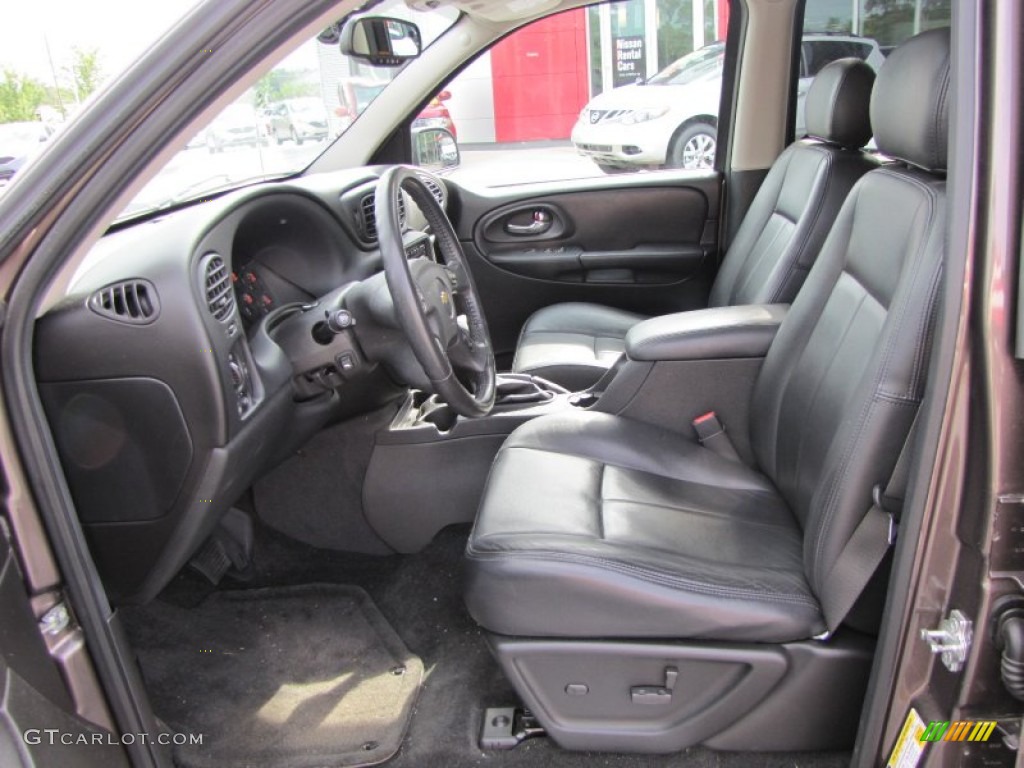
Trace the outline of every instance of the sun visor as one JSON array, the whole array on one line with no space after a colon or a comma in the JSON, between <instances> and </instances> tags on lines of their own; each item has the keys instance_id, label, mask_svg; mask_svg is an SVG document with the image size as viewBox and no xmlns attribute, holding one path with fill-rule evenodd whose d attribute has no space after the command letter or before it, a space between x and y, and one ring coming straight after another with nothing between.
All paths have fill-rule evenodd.
<instances>
[{"instance_id":1,"label":"sun visor","mask_svg":"<svg viewBox=\"0 0 1024 768\"><path fill-rule=\"evenodd\" d=\"M443 6L454 7L471 16L494 22L504 22L529 19L559 7L561 0L406 0L408 7L420 11L431 11Z\"/></svg>"}]
</instances>

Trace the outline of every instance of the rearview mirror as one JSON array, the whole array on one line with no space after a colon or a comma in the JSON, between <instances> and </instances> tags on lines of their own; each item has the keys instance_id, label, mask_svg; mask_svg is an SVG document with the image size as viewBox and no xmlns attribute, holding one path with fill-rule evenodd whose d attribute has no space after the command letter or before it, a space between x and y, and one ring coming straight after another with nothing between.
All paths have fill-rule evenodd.
<instances>
[{"instance_id":1,"label":"rearview mirror","mask_svg":"<svg viewBox=\"0 0 1024 768\"><path fill-rule=\"evenodd\" d=\"M351 19L343 28L340 37L340 49L342 54L369 62L372 66L398 66L418 56L422 47L420 30L415 24L401 19L381 17L363 17Z\"/></svg>"}]
</instances>

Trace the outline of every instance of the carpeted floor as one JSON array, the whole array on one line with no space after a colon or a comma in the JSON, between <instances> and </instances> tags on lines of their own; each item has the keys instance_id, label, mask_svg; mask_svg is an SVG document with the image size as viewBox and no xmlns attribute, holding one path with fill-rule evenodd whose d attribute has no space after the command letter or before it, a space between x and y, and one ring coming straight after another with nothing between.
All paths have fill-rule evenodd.
<instances>
[{"instance_id":1,"label":"carpeted floor","mask_svg":"<svg viewBox=\"0 0 1024 768\"><path fill-rule=\"evenodd\" d=\"M499 768L591 768L667 768L672 765L699 768L837 768L849 763L849 753L776 753L772 754L726 753L696 747L672 756L565 753L547 739L532 740L509 752L484 752L476 745L484 708L516 703L516 697L489 652L481 633L464 609L461 597L461 566L468 527L447 529L424 551L414 556L384 556L355 555L314 548L258 524L255 573L247 584L224 582L218 591L243 588L328 583L357 585L365 589L411 651L424 661L424 685L414 707L411 725L398 754L386 765L398 768L467 768L471 766L495 766ZM170 612L200 605L213 588L188 571L177 578L153 605L152 610Z\"/></svg>"},{"instance_id":2,"label":"carpeted floor","mask_svg":"<svg viewBox=\"0 0 1024 768\"><path fill-rule=\"evenodd\" d=\"M345 585L315 584L300 586L214 592L190 609L160 602L126 611L127 624L155 710L177 732L204 734L203 745L175 746L175 761L190 768L314 768L325 765L353 766L384 761L401 747L423 676L423 662L410 652L362 589Z\"/></svg>"}]
</instances>

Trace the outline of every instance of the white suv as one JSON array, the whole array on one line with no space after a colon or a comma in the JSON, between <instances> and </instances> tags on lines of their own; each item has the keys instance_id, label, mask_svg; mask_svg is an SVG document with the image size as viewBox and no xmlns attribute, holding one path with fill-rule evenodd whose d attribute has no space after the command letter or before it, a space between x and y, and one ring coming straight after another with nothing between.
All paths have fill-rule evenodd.
<instances>
[{"instance_id":1,"label":"white suv","mask_svg":"<svg viewBox=\"0 0 1024 768\"><path fill-rule=\"evenodd\" d=\"M646 81L621 87L596 96L582 110L572 132L572 142L580 154L591 157L603 170L610 172L641 167L665 167L695 169L711 168L714 162L725 43L717 42L682 57ZM862 59L877 71L884 59L876 41L869 38L823 34L808 34L802 40L796 123L796 136L804 135L804 97L812 79L823 66L839 58L854 56Z\"/></svg>"}]
</instances>

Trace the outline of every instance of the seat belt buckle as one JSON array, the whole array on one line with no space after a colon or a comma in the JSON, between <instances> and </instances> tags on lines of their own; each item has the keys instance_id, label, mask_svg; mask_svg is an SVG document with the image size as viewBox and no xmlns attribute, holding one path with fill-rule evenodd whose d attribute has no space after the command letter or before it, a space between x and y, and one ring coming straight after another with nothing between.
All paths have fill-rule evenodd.
<instances>
[{"instance_id":1,"label":"seat belt buckle","mask_svg":"<svg viewBox=\"0 0 1024 768\"><path fill-rule=\"evenodd\" d=\"M890 546L895 543L898 532L897 514L901 511L902 503L885 495L883 486L879 483L874 486L872 490L872 499L874 506L883 512L888 518L888 527L887 540Z\"/></svg>"},{"instance_id":2,"label":"seat belt buckle","mask_svg":"<svg viewBox=\"0 0 1024 768\"><path fill-rule=\"evenodd\" d=\"M704 444L709 440L721 434L724 434L724 428L719 420L715 411L710 411L693 419L692 424L700 443Z\"/></svg>"},{"instance_id":3,"label":"seat belt buckle","mask_svg":"<svg viewBox=\"0 0 1024 768\"><path fill-rule=\"evenodd\" d=\"M697 417L691 422L700 444L704 447L727 459L739 462L740 458L733 445L715 411L710 411Z\"/></svg>"}]
</instances>

